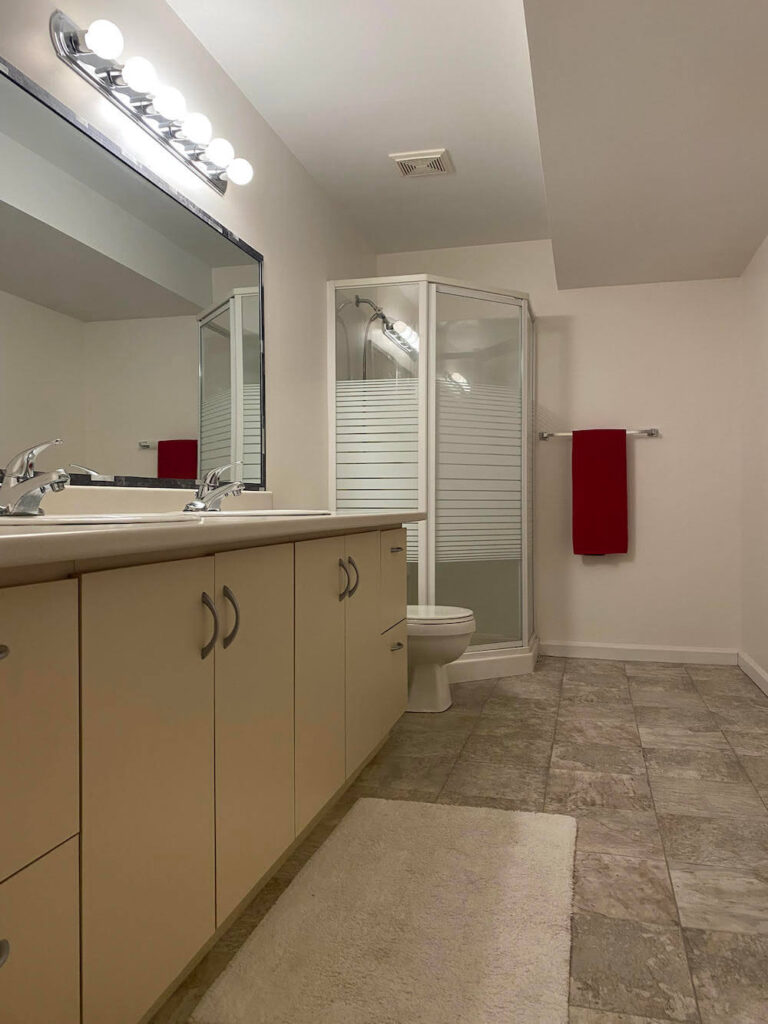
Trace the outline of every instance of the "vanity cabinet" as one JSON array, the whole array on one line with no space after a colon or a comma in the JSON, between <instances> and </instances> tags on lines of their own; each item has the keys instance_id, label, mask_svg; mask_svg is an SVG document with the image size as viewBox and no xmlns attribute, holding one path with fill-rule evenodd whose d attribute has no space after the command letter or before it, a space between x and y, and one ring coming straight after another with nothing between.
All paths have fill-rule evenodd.
<instances>
[{"instance_id":1,"label":"vanity cabinet","mask_svg":"<svg viewBox=\"0 0 768 1024\"><path fill-rule=\"evenodd\" d=\"M407 534L404 528L381 531L381 633L385 632L397 624L405 620L407 615Z\"/></svg>"},{"instance_id":2,"label":"vanity cabinet","mask_svg":"<svg viewBox=\"0 0 768 1024\"><path fill-rule=\"evenodd\" d=\"M216 602L221 623L221 640L215 651L216 877L217 926L221 924L294 839L294 548L292 543L215 555Z\"/></svg>"},{"instance_id":3,"label":"vanity cabinet","mask_svg":"<svg viewBox=\"0 0 768 1024\"><path fill-rule=\"evenodd\" d=\"M0 1021L8 1024L80 1024L78 849L78 840L74 837L0 884Z\"/></svg>"},{"instance_id":4,"label":"vanity cabinet","mask_svg":"<svg viewBox=\"0 0 768 1024\"><path fill-rule=\"evenodd\" d=\"M297 835L345 782L345 676L346 594L349 579L346 564L345 538L341 536L301 542L295 545L295 583L296 605L295 634L295 821Z\"/></svg>"},{"instance_id":5,"label":"vanity cabinet","mask_svg":"<svg viewBox=\"0 0 768 1024\"><path fill-rule=\"evenodd\" d=\"M308 541L296 544L296 830L301 831L380 743L405 709L407 702L407 678L404 673L406 647L404 635L382 639L382 621L399 610L396 587L391 587L385 603L382 597L382 532L374 531L341 537ZM393 547L404 531L385 531L398 536L386 540Z\"/></svg>"},{"instance_id":6,"label":"vanity cabinet","mask_svg":"<svg viewBox=\"0 0 768 1024\"><path fill-rule=\"evenodd\" d=\"M0 589L0 801L0 880L9 876L79 831L78 747L78 587L75 579Z\"/></svg>"},{"instance_id":7,"label":"vanity cabinet","mask_svg":"<svg viewBox=\"0 0 768 1024\"><path fill-rule=\"evenodd\" d=\"M86 574L81 579L82 681L82 891L83 1019L86 1024L135 1024L215 931L213 653L203 659L200 652L212 634L213 617L200 598L214 593L214 557L207 557Z\"/></svg>"}]
</instances>

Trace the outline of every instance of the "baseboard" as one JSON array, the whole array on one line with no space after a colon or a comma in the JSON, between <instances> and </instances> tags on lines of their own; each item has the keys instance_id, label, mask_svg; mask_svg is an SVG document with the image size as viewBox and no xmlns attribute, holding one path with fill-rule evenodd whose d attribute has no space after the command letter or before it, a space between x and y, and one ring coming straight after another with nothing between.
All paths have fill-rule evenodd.
<instances>
[{"instance_id":1,"label":"baseboard","mask_svg":"<svg viewBox=\"0 0 768 1024\"><path fill-rule=\"evenodd\" d=\"M575 658L601 659L623 661L653 661L675 663L735 665L739 663L739 652L734 649L711 648L659 647L647 645L575 642L541 641L540 653L546 655Z\"/></svg>"},{"instance_id":2,"label":"baseboard","mask_svg":"<svg viewBox=\"0 0 768 1024\"><path fill-rule=\"evenodd\" d=\"M767 696L768 694L768 672L760 666L757 662L744 652L738 652L738 665Z\"/></svg>"},{"instance_id":3,"label":"baseboard","mask_svg":"<svg viewBox=\"0 0 768 1024\"><path fill-rule=\"evenodd\" d=\"M447 667L450 683L467 682L479 682L507 676L530 673L534 669L539 651L539 640L535 636L528 647L499 649L483 651L468 651L458 660Z\"/></svg>"}]
</instances>

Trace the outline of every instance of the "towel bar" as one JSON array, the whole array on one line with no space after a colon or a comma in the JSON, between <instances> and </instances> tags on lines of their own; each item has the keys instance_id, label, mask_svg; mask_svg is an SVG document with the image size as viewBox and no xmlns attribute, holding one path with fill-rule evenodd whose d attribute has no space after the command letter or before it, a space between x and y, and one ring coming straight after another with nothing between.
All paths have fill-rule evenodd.
<instances>
[{"instance_id":1,"label":"towel bar","mask_svg":"<svg viewBox=\"0 0 768 1024\"><path fill-rule=\"evenodd\" d=\"M644 436L652 438L660 437L661 435L659 428L644 428L635 430L626 430L627 436ZM537 434L540 441L545 441L553 437L572 437L572 432L553 432L541 431Z\"/></svg>"}]
</instances>

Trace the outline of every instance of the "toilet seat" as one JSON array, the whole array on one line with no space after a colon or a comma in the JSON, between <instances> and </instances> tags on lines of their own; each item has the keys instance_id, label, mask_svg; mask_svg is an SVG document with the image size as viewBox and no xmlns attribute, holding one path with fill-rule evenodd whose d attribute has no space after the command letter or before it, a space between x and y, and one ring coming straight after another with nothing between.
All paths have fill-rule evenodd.
<instances>
[{"instance_id":1,"label":"toilet seat","mask_svg":"<svg viewBox=\"0 0 768 1024\"><path fill-rule=\"evenodd\" d=\"M412 637L448 637L474 633L476 627L473 613L470 609L444 606L408 606L407 613L407 634Z\"/></svg>"},{"instance_id":2,"label":"toilet seat","mask_svg":"<svg viewBox=\"0 0 768 1024\"><path fill-rule=\"evenodd\" d=\"M473 610L458 607L421 605L408 605L407 610L407 622L420 625L460 623L465 623L474 618Z\"/></svg>"}]
</instances>

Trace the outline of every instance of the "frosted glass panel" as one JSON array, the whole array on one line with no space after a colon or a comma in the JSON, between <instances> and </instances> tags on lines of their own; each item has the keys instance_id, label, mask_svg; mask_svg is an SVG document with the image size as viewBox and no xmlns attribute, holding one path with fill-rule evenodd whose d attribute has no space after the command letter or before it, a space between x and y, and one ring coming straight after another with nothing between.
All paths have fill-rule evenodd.
<instances>
[{"instance_id":1,"label":"frosted glass panel","mask_svg":"<svg viewBox=\"0 0 768 1024\"><path fill-rule=\"evenodd\" d=\"M347 513L418 509L419 438L419 356L422 346L419 334L419 286L408 284L339 289L336 294L336 510ZM418 550L417 529L412 523L408 529L408 603L418 603Z\"/></svg>"},{"instance_id":2,"label":"frosted glass panel","mask_svg":"<svg viewBox=\"0 0 768 1024\"><path fill-rule=\"evenodd\" d=\"M231 377L231 321L230 308L228 303L219 314L202 324L200 330L201 352L201 417L200 470L202 474L232 461L232 441L233 435Z\"/></svg>"},{"instance_id":3,"label":"frosted glass panel","mask_svg":"<svg viewBox=\"0 0 768 1024\"><path fill-rule=\"evenodd\" d=\"M260 294L242 295L242 332L243 390L242 465L239 476L245 483L262 483L263 437L262 370L261 308Z\"/></svg>"},{"instance_id":4,"label":"frosted glass panel","mask_svg":"<svg viewBox=\"0 0 768 1024\"><path fill-rule=\"evenodd\" d=\"M521 308L517 305L452 293L437 287L435 391L436 415L435 462L435 604L471 607L478 623L473 645L522 643L522 351Z\"/></svg>"}]
</instances>

